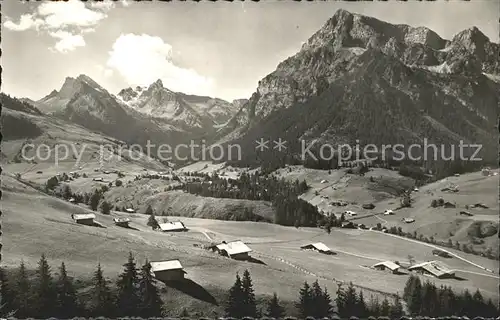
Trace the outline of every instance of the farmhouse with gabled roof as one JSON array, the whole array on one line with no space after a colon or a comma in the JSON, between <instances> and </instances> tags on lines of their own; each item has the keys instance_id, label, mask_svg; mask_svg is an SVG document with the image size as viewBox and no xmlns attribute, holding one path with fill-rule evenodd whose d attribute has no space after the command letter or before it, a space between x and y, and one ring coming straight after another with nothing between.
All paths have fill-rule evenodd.
<instances>
[{"instance_id":1,"label":"farmhouse with gabled roof","mask_svg":"<svg viewBox=\"0 0 500 320\"><path fill-rule=\"evenodd\" d=\"M324 244L320 242L316 243L313 243L302 246L301 245L301 249L308 250L313 250L317 251L321 253L328 254L334 254L334 252L328 247Z\"/></svg>"},{"instance_id":2,"label":"farmhouse with gabled roof","mask_svg":"<svg viewBox=\"0 0 500 320\"><path fill-rule=\"evenodd\" d=\"M417 272L426 275L431 275L437 278L452 278L455 276L455 272L452 270L450 270L445 267L441 265L436 261L429 261L427 262L426 262L414 265L408 268L408 270Z\"/></svg>"},{"instance_id":3,"label":"farmhouse with gabled roof","mask_svg":"<svg viewBox=\"0 0 500 320\"><path fill-rule=\"evenodd\" d=\"M180 280L184 279L185 272L179 260L168 260L166 261L154 261L150 262L151 271L155 278L161 281L171 281Z\"/></svg>"},{"instance_id":4,"label":"farmhouse with gabled roof","mask_svg":"<svg viewBox=\"0 0 500 320\"><path fill-rule=\"evenodd\" d=\"M246 244L239 240L238 240L227 243L223 241L221 244L211 246L212 250L217 252L222 255L227 256L233 259L244 260L249 258L249 253L253 251L246 245Z\"/></svg>"}]
</instances>

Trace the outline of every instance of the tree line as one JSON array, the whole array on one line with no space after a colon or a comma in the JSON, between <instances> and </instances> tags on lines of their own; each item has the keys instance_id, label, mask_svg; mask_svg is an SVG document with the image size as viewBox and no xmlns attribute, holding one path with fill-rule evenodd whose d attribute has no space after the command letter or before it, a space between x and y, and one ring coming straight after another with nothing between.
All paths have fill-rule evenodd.
<instances>
[{"instance_id":1,"label":"tree line","mask_svg":"<svg viewBox=\"0 0 500 320\"><path fill-rule=\"evenodd\" d=\"M183 189L187 192L205 197L240 199L270 201L275 210L273 222L277 224L289 226L317 226L317 222L322 216L316 207L303 200L298 198L303 193L310 188L305 181L300 182L296 180L292 182L287 181L283 178L279 179L275 176L256 173L254 174L242 173L238 179L228 179L220 178L215 172L209 180L204 179L204 181L188 182L183 185Z\"/></svg>"},{"instance_id":2,"label":"tree line","mask_svg":"<svg viewBox=\"0 0 500 320\"><path fill-rule=\"evenodd\" d=\"M455 293L450 287L444 286L437 287L429 281L422 282L418 276L411 275L407 281L404 289L403 298L407 305L410 315L417 315L433 317L446 316L464 316L473 317L477 316L488 317L496 317L499 313L498 306L495 306L491 299L485 300L478 288L473 295L467 288L461 293Z\"/></svg>"},{"instance_id":3,"label":"tree line","mask_svg":"<svg viewBox=\"0 0 500 320\"><path fill-rule=\"evenodd\" d=\"M58 276L54 276L46 258L42 255L34 274L27 269L23 261L14 273L8 274L4 269L0 269L0 290L2 302L2 316L11 315L17 318L44 318L55 317L65 319L78 316L93 317L123 317L127 316L148 317L158 317L164 315L163 303L151 273L151 266L147 260L139 270L131 252L128 259L124 266L124 270L119 276L114 286L105 277L99 263L93 275L90 291L86 293L79 293L78 286L73 278L69 276L64 261L59 268Z\"/></svg>"}]
</instances>

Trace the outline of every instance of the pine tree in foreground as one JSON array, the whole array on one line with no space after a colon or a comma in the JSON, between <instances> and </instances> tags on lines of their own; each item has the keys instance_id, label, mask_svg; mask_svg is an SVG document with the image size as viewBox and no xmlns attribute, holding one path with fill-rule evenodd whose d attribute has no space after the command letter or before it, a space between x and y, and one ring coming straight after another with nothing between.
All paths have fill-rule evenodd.
<instances>
[{"instance_id":1,"label":"pine tree in foreground","mask_svg":"<svg viewBox=\"0 0 500 320\"><path fill-rule=\"evenodd\" d=\"M117 310L121 316L139 316L140 309L141 303L138 290L139 281L138 274L135 261L133 256L130 251L129 256L127 263L123 265L124 269L117 282L118 293L117 294Z\"/></svg>"},{"instance_id":2,"label":"pine tree in foreground","mask_svg":"<svg viewBox=\"0 0 500 320\"><path fill-rule=\"evenodd\" d=\"M399 296L396 296L394 303L391 307L389 316L390 316L391 319L396 319L401 317L404 315L403 306L401 302L401 300Z\"/></svg>"},{"instance_id":3,"label":"pine tree in foreground","mask_svg":"<svg viewBox=\"0 0 500 320\"><path fill-rule=\"evenodd\" d=\"M1 300L0 305L1 307L0 316L5 317L12 311L14 307L13 302L13 293L10 287L9 282L5 273L5 270L2 268L0 268L0 296Z\"/></svg>"},{"instance_id":4,"label":"pine tree in foreground","mask_svg":"<svg viewBox=\"0 0 500 320\"><path fill-rule=\"evenodd\" d=\"M32 306L33 298L25 265L22 260L19 269L14 282L15 288L14 293L14 308L16 312L15 316L18 318L25 318L29 317L33 315L33 311Z\"/></svg>"},{"instance_id":5,"label":"pine tree in foreground","mask_svg":"<svg viewBox=\"0 0 500 320\"><path fill-rule=\"evenodd\" d=\"M55 289L55 285L52 278L51 273L50 267L43 253L38 265L36 282L34 290L35 296L35 310L37 317L44 318L48 318L56 314L57 294Z\"/></svg>"},{"instance_id":6,"label":"pine tree in foreground","mask_svg":"<svg viewBox=\"0 0 500 320\"><path fill-rule=\"evenodd\" d=\"M314 303L313 294L312 290L310 286L306 281L301 289L300 288L299 295L299 300L296 304L296 308L298 309L300 317L305 318L314 314Z\"/></svg>"},{"instance_id":7,"label":"pine tree in foreground","mask_svg":"<svg viewBox=\"0 0 500 320\"><path fill-rule=\"evenodd\" d=\"M243 299L244 311L244 316L248 317L252 317L254 318L258 317L257 310L256 301L253 286L252 280L250 274L248 270L245 270L243 274L242 283L242 289L244 300Z\"/></svg>"},{"instance_id":8,"label":"pine tree in foreground","mask_svg":"<svg viewBox=\"0 0 500 320\"><path fill-rule=\"evenodd\" d=\"M114 314L113 305L113 301L110 289L106 280L103 275L103 273L100 264L98 264L97 269L94 274L93 279L93 285L91 299L91 314L95 316L100 316L109 317Z\"/></svg>"},{"instance_id":9,"label":"pine tree in foreground","mask_svg":"<svg viewBox=\"0 0 500 320\"><path fill-rule=\"evenodd\" d=\"M278 297L276 293L273 293L273 296L271 300L270 299L267 305L266 316L278 319L283 318L285 314L285 312L284 308L280 305Z\"/></svg>"},{"instance_id":10,"label":"pine tree in foreground","mask_svg":"<svg viewBox=\"0 0 500 320\"><path fill-rule=\"evenodd\" d=\"M225 310L226 317L240 318L244 317L244 306L242 302L244 301L244 297L241 279L239 275L240 274L236 274L236 278L235 282L231 288L230 287L228 298L226 303Z\"/></svg>"},{"instance_id":11,"label":"pine tree in foreground","mask_svg":"<svg viewBox=\"0 0 500 320\"><path fill-rule=\"evenodd\" d=\"M78 311L79 307L76 292L72 280L68 277L66 269L64 262L60 266L60 274L58 279L56 283L57 293L57 301L58 317L65 318L70 318L78 315Z\"/></svg>"},{"instance_id":12,"label":"pine tree in foreground","mask_svg":"<svg viewBox=\"0 0 500 320\"><path fill-rule=\"evenodd\" d=\"M147 317L158 317L162 316L163 310L163 303L160 297L158 290L154 284L154 280L151 273L151 267L150 262L146 260L145 264L142 266L140 276L139 287L140 297L141 299L140 316L144 318Z\"/></svg>"}]
</instances>

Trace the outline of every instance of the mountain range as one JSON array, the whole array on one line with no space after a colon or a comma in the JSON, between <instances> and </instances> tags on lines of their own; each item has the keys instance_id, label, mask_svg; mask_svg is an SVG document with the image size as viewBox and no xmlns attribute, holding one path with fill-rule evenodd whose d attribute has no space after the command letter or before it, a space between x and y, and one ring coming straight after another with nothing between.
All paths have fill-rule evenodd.
<instances>
[{"instance_id":1,"label":"mountain range","mask_svg":"<svg viewBox=\"0 0 500 320\"><path fill-rule=\"evenodd\" d=\"M42 112L105 134L128 143L163 142L174 144L202 138L211 143L239 143L245 152L245 161L252 164L263 160L255 149L255 140L262 138L276 139L281 138L287 141L287 156L296 156L300 148L300 141L317 141L333 144L398 144L420 143L426 138L433 143L456 144L460 141L483 144L483 158L496 159L496 133L500 94L499 44L492 42L476 26L460 32L449 41L427 28L392 24L370 17L339 10L323 26L305 42L299 52L280 63L275 70L259 81L257 89L250 98L228 102L221 99L174 92L164 87L162 81L158 80L148 86L122 89L117 95L112 94L86 75L66 79L59 91L54 90L39 101L20 99L25 103L33 105Z\"/></svg>"},{"instance_id":2,"label":"mountain range","mask_svg":"<svg viewBox=\"0 0 500 320\"><path fill-rule=\"evenodd\" d=\"M254 147L256 140L262 137L273 139L282 138L288 141L289 154L297 154L300 140L309 141L318 140L326 143L337 144L345 143L353 145L357 139L361 145L372 143L376 145L402 143L406 144L422 142L424 138L439 143L457 143L461 140L471 143L483 143L486 157L496 158L496 125L499 106L500 88L499 44L491 42L476 26L463 31L446 41L429 28L390 24L371 17L338 10L332 18L306 41L299 52L279 64L276 70L262 79L255 92L248 101L219 133L218 142L238 141L244 150L248 150L248 159L259 159Z\"/></svg>"}]
</instances>

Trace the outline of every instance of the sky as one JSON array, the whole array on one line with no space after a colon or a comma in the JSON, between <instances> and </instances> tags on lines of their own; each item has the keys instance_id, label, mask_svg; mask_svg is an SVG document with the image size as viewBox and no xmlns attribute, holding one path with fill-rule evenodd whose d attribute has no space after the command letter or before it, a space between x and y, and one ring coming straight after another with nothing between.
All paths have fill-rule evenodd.
<instances>
[{"instance_id":1,"label":"sky","mask_svg":"<svg viewBox=\"0 0 500 320\"><path fill-rule=\"evenodd\" d=\"M9 0L2 3L2 91L13 96L38 100L55 89L59 90L66 78L86 74L112 93L131 86L148 85L160 78L164 86L174 91L221 98L230 101L241 98L249 98L256 89L259 80L275 70L279 63L299 51L302 44L319 29L340 8L394 23L428 27L446 39L465 29L476 26L494 42L499 42L499 23L500 1L495 0L416 2L376 2L319 1L307 2L264 0L260 2L156 1L134 2L130 0L106 1L100 3L71 0L67 2L25 2Z\"/></svg>"}]
</instances>

